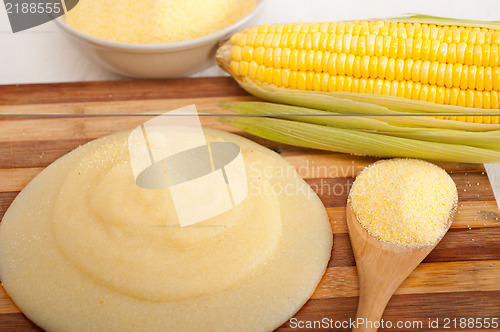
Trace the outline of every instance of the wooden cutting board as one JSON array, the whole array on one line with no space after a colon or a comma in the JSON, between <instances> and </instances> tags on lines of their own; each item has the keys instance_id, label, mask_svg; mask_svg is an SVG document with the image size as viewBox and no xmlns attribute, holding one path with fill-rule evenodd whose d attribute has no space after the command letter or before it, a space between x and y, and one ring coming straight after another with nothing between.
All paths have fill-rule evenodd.
<instances>
[{"instance_id":1,"label":"wooden cutting board","mask_svg":"<svg viewBox=\"0 0 500 332\"><path fill-rule=\"evenodd\" d=\"M229 78L204 78L157 81L128 81L0 86L0 114L20 114L32 116L0 117L0 219L21 189L47 165L78 146L98 137L122 130L131 129L150 118L131 116L101 116L155 111L159 113L195 103L199 112L213 115L223 113L215 104L219 100L253 100ZM459 212L450 230L436 248L400 287L387 306L383 319L393 324L392 331L400 331L396 327L397 321L421 322L421 327L407 330L429 330L429 321L438 321L441 329L447 321L450 331L460 326L460 318L500 318L500 213L483 165L444 163L437 163L450 173L459 190ZM345 216L346 199L355 175L376 159L290 147L261 139L219 124L214 116L202 116L203 125L239 133L275 150L296 167L299 173L319 195L327 208L334 234L334 246L326 274L312 297L296 315L296 320L284 324L278 331L293 331L300 324L306 327L319 320L332 330L350 330L346 328L335 329L335 325L354 319L357 304L358 288L356 269L347 231ZM0 331L39 331L38 327L25 318L0 286ZM52 114L54 117L35 117L41 114ZM65 117L56 114L69 114L75 116Z\"/></svg>"}]
</instances>

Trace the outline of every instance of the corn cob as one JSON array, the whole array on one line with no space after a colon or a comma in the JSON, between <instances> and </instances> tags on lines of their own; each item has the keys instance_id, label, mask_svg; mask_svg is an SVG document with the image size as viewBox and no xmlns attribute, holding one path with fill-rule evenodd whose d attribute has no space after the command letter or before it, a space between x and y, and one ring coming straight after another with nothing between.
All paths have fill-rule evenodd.
<instances>
[{"instance_id":1,"label":"corn cob","mask_svg":"<svg viewBox=\"0 0 500 332\"><path fill-rule=\"evenodd\" d=\"M339 107L351 107L359 111L361 104L345 105L350 101L368 103L387 109L404 112L445 113L440 119L456 120L486 124L500 124L500 28L494 24L489 27L467 26L475 23L465 22L463 27L459 21L442 19L446 24L433 24L398 21L367 21L328 23L304 23L265 25L248 29L234 35L229 41L219 48L217 59L220 65L234 77L248 91L267 100L330 110ZM458 116L454 113L467 114L471 116ZM344 99L342 106L338 99ZM478 112L485 116L476 116Z\"/></svg>"}]
</instances>

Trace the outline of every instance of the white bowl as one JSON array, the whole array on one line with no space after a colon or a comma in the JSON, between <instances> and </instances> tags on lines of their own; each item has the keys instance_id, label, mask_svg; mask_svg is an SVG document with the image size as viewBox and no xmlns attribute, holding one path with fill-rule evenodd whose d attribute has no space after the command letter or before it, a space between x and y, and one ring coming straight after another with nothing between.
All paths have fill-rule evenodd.
<instances>
[{"instance_id":1,"label":"white bowl","mask_svg":"<svg viewBox=\"0 0 500 332\"><path fill-rule=\"evenodd\" d=\"M219 42L229 38L233 33L251 25L257 14L262 8L264 0L258 0L255 8L241 20L223 29L202 37L178 42L155 44L126 43L103 40L80 32L67 25L62 17L55 19L57 24L75 47L92 59L109 70L122 75L137 78L162 78L177 77L194 73L215 64L214 57Z\"/></svg>"}]
</instances>

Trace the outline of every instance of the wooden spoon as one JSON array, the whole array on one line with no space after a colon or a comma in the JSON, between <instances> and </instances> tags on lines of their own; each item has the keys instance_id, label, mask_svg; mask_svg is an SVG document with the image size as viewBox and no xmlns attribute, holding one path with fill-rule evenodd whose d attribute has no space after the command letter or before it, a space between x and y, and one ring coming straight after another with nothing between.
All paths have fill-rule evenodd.
<instances>
[{"instance_id":1,"label":"wooden spoon","mask_svg":"<svg viewBox=\"0 0 500 332\"><path fill-rule=\"evenodd\" d=\"M432 244L423 246L405 246L382 241L371 235L359 222L349 202L347 208L347 221L350 238L355 257L359 281L359 299L356 319L364 319L365 324L359 324L352 331L377 331L376 325L380 320L388 302L397 288L430 252L434 249L446 232ZM446 228L448 230L456 212L456 205L451 212Z\"/></svg>"}]
</instances>

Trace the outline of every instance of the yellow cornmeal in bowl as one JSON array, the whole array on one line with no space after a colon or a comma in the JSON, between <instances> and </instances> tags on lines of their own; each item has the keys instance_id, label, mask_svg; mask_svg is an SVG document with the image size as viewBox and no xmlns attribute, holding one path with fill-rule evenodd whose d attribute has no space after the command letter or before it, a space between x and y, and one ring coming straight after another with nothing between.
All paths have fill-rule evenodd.
<instances>
[{"instance_id":1,"label":"yellow cornmeal in bowl","mask_svg":"<svg viewBox=\"0 0 500 332\"><path fill-rule=\"evenodd\" d=\"M80 0L77 6L65 15L65 22L73 28L81 32L92 36L110 41L129 43L138 43L151 44L176 42L204 36L222 29L238 21L252 11L256 5L256 0L106 0Z\"/></svg>"},{"instance_id":2,"label":"yellow cornmeal in bowl","mask_svg":"<svg viewBox=\"0 0 500 332\"><path fill-rule=\"evenodd\" d=\"M372 235L384 241L404 245L426 245L434 243L445 233L452 213L455 210L458 198L457 190L454 182L444 170L433 164L422 160L412 159L392 159L377 162L368 167L358 175L352 187L349 197L349 201L354 212L361 225Z\"/></svg>"}]
</instances>

